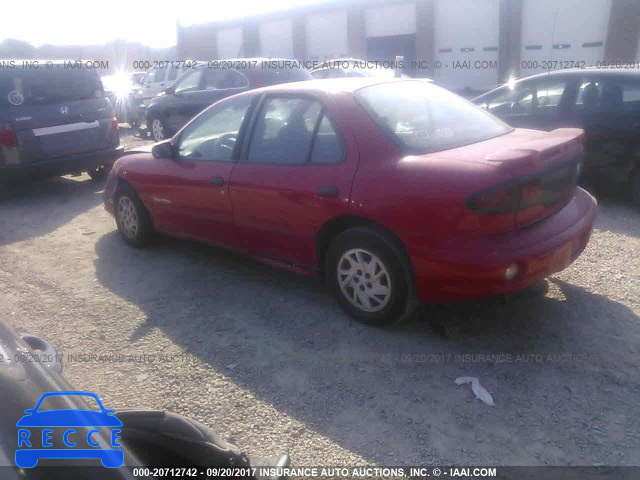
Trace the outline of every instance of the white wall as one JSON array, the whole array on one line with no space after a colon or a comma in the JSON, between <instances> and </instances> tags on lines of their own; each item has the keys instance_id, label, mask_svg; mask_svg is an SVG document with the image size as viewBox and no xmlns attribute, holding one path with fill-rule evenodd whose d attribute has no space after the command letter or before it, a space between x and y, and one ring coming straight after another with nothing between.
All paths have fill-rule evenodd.
<instances>
[{"instance_id":1,"label":"white wall","mask_svg":"<svg viewBox=\"0 0 640 480\"><path fill-rule=\"evenodd\" d=\"M267 57L294 58L292 21L289 19L281 19L262 23L259 27L260 45L261 55Z\"/></svg>"},{"instance_id":2,"label":"white wall","mask_svg":"<svg viewBox=\"0 0 640 480\"><path fill-rule=\"evenodd\" d=\"M475 89L487 89L496 85L498 80L498 71L495 67L498 59L498 51L485 51L486 48L495 48L499 46L499 0L437 0L435 4L435 60L441 62L441 68L433 70L433 77L436 82L448 88L456 90L468 87ZM463 62L470 62L470 64L461 64L462 68L454 69L454 61ZM440 52L441 49L450 49L450 52ZM461 51L472 47L473 51ZM482 62L493 62L493 65Z\"/></svg>"},{"instance_id":3,"label":"white wall","mask_svg":"<svg viewBox=\"0 0 640 480\"><path fill-rule=\"evenodd\" d=\"M365 10L365 31L366 37L375 37L416 34L416 6L413 2L406 4L394 5L372 8Z\"/></svg>"},{"instance_id":4,"label":"white wall","mask_svg":"<svg viewBox=\"0 0 640 480\"><path fill-rule=\"evenodd\" d=\"M342 57L348 55L347 24L347 15L344 10L308 15L305 20L306 28L306 45L307 57L312 60L322 60Z\"/></svg>"},{"instance_id":5,"label":"white wall","mask_svg":"<svg viewBox=\"0 0 640 480\"><path fill-rule=\"evenodd\" d=\"M538 68L528 68L520 70L520 77L544 71L540 63L547 61L585 61L586 66L594 65L604 58L604 50L611 8L611 0L525 0L523 6L522 42L521 61L535 61L539 63ZM602 46L586 48L582 45L587 42L602 42ZM552 49L553 44L570 44L570 48L562 49ZM542 50L527 50L527 45L542 45Z\"/></svg>"},{"instance_id":6,"label":"white wall","mask_svg":"<svg viewBox=\"0 0 640 480\"><path fill-rule=\"evenodd\" d=\"M237 27L238 28L230 28L219 30L216 37L218 56L220 59L242 57L244 53L243 50L243 34L241 28Z\"/></svg>"}]
</instances>

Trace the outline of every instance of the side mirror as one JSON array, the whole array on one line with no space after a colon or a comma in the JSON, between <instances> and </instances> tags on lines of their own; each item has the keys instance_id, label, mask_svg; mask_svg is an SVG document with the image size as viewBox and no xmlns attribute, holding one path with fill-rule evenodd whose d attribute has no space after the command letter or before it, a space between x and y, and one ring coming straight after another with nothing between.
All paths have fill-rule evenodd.
<instances>
[{"instance_id":1,"label":"side mirror","mask_svg":"<svg viewBox=\"0 0 640 480\"><path fill-rule=\"evenodd\" d=\"M158 143L152 147L151 152L154 158L163 159L168 159L173 158L173 148L170 140L165 140L165 141Z\"/></svg>"}]
</instances>

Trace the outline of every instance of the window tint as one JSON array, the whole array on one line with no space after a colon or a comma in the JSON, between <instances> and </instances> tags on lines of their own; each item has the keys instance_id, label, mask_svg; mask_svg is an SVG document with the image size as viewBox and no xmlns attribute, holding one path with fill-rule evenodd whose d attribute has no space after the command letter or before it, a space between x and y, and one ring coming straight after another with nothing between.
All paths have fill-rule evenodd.
<instances>
[{"instance_id":1,"label":"window tint","mask_svg":"<svg viewBox=\"0 0 640 480\"><path fill-rule=\"evenodd\" d=\"M322 110L319 103L308 99L296 98L268 98L263 104L258 116L249 148L248 161L255 163L290 164L306 164L309 155L314 130Z\"/></svg>"},{"instance_id":2,"label":"window tint","mask_svg":"<svg viewBox=\"0 0 640 480\"><path fill-rule=\"evenodd\" d=\"M200 83L203 73L203 69L198 69L187 73L181 77L178 81L175 86L175 93L178 93L196 90L199 88Z\"/></svg>"},{"instance_id":3,"label":"window tint","mask_svg":"<svg viewBox=\"0 0 640 480\"><path fill-rule=\"evenodd\" d=\"M170 68L168 72L167 81L173 82L174 81L178 78L180 71L180 69L176 68Z\"/></svg>"},{"instance_id":4,"label":"window tint","mask_svg":"<svg viewBox=\"0 0 640 480\"><path fill-rule=\"evenodd\" d=\"M65 68L61 66L55 66L54 68L33 70L23 69L0 70L0 105L25 105L46 104L58 102L101 98L105 96L102 83L96 71L83 68Z\"/></svg>"},{"instance_id":5,"label":"window tint","mask_svg":"<svg viewBox=\"0 0 640 480\"><path fill-rule=\"evenodd\" d=\"M536 82L536 101L534 107L534 113L553 114L557 111L557 108L560 103L569 81L562 79L555 79L551 78Z\"/></svg>"},{"instance_id":6,"label":"window tint","mask_svg":"<svg viewBox=\"0 0 640 480\"><path fill-rule=\"evenodd\" d=\"M487 111L497 115L526 115L532 113L533 97L533 91L530 84L525 84L517 85L513 88L506 87L493 98L485 102Z\"/></svg>"},{"instance_id":7,"label":"window tint","mask_svg":"<svg viewBox=\"0 0 640 480\"><path fill-rule=\"evenodd\" d=\"M206 75L204 89L209 90L243 88L248 86L248 81L245 76L235 70L227 69L208 69Z\"/></svg>"},{"instance_id":8,"label":"window tint","mask_svg":"<svg viewBox=\"0 0 640 480\"><path fill-rule=\"evenodd\" d=\"M599 112L603 113L610 112L628 112L640 110L640 80L630 79L619 79L611 78L599 79L587 79L582 82L578 91L575 108L575 112Z\"/></svg>"},{"instance_id":9,"label":"window tint","mask_svg":"<svg viewBox=\"0 0 640 480\"><path fill-rule=\"evenodd\" d=\"M512 131L510 127L485 111L449 91L426 82L405 80L396 82L388 82L359 89L355 93L355 98L371 116L381 129L385 133L401 147L412 152L425 153L449 149L482 141L502 135Z\"/></svg>"},{"instance_id":10,"label":"window tint","mask_svg":"<svg viewBox=\"0 0 640 480\"><path fill-rule=\"evenodd\" d=\"M178 153L181 158L202 161L233 161L233 152L237 137L251 102L251 97L242 97L225 101L206 111L186 127L179 139Z\"/></svg>"},{"instance_id":11,"label":"window tint","mask_svg":"<svg viewBox=\"0 0 640 480\"><path fill-rule=\"evenodd\" d=\"M345 151L341 139L338 135L335 127L326 114L323 115L315 138L313 142L313 146L311 158L311 163L320 164L332 164L339 163L344 159Z\"/></svg>"}]
</instances>

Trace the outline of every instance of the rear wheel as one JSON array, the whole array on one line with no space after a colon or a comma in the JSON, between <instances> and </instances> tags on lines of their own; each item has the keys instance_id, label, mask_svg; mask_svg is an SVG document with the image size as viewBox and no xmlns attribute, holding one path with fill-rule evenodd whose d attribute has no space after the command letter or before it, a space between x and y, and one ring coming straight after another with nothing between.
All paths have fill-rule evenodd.
<instances>
[{"instance_id":1,"label":"rear wheel","mask_svg":"<svg viewBox=\"0 0 640 480\"><path fill-rule=\"evenodd\" d=\"M390 325L402 319L410 298L410 282L408 261L389 236L375 229L359 227L344 232L337 236L331 244L327 254L327 276L334 295L344 311L357 321L376 326Z\"/></svg>"},{"instance_id":2,"label":"rear wheel","mask_svg":"<svg viewBox=\"0 0 640 480\"><path fill-rule=\"evenodd\" d=\"M148 245L151 241L154 233L150 216L144 205L133 188L123 183L118 189L115 195L115 216L118 229L125 241L129 244L135 247L142 247Z\"/></svg>"}]
</instances>

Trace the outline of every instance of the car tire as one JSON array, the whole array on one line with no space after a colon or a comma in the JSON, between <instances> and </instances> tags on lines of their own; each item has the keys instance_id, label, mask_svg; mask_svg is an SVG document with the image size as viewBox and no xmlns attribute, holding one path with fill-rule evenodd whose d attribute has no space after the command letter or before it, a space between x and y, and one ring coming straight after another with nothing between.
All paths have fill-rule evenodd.
<instances>
[{"instance_id":1,"label":"car tire","mask_svg":"<svg viewBox=\"0 0 640 480\"><path fill-rule=\"evenodd\" d=\"M635 206L640 207L640 171L637 171L632 178L631 183L631 198L632 202Z\"/></svg>"},{"instance_id":2,"label":"car tire","mask_svg":"<svg viewBox=\"0 0 640 480\"><path fill-rule=\"evenodd\" d=\"M338 303L347 314L357 321L374 326L389 326L411 315L406 315L408 306L412 304L413 281L409 261L390 235L372 227L357 227L339 234L332 242L327 252L326 259L327 280Z\"/></svg>"},{"instance_id":3,"label":"car tire","mask_svg":"<svg viewBox=\"0 0 640 480\"><path fill-rule=\"evenodd\" d=\"M148 128L154 141L159 142L171 137L165 123L161 118L157 116L152 116L148 121Z\"/></svg>"},{"instance_id":4,"label":"car tire","mask_svg":"<svg viewBox=\"0 0 640 480\"><path fill-rule=\"evenodd\" d=\"M107 170L104 165L99 167L95 168L87 172L88 175L92 181L100 181L105 179L107 172Z\"/></svg>"},{"instance_id":5,"label":"car tire","mask_svg":"<svg viewBox=\"0 0 640 480\"><path fill-rule=\"evenodd\" d=\"M141 248L150 244L153 238L154 232L151 218L146 208L133 188L126 184L121 184L116 191L114 198L114 208L117 227L121 235L126 242L134 247Z\"/></svg>"}]
</instances>

